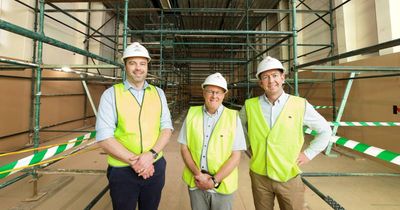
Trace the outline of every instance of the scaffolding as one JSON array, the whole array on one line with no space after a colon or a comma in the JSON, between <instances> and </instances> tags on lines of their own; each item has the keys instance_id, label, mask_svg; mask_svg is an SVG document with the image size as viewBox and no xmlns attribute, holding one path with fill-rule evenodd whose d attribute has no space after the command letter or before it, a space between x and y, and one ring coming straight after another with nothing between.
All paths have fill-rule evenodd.
<instances>
[{"instance_id":1,"label":"scaffolding","mask_svg":"<svg viewBox=\"0 0 400 210\"><path fill-rule=\"evenodd\" d=\"M65 9L57 5L55 1L37 1L35 7L18 0L14 1L35 12L34 31L29 30L4 20L0 20L0 29L29 38L33 40L33 50L32 61L28 61L1 56L0 62L6 64L1 66L1 70L16 71L31 69L32 77L13 75L1 75L2 78L30 80L32 93L29 130L16 132L1 136L0 140L14 136L28 133L33 136L32 146L37 149L40 145L40 132L82 132L82 130L62 130L48 129L61 125L79 121L86 121L95 116L96 112L86 83L93 85L111 85L125 78L124 67L119 61L119 53L126 48L128 42L140 41L148 48L153 58L149 68L148 81L160 87L165 91L168 103L173 116L177 115L189 105L200 104L201 100L198 89L206 76L212 72L222 72L229 82L230 93L225 105L238 109L245 100L257 94L257 81L254 77L255 67L262 57L269 54L280 58L290 71L289 77L286 81L288 92L299 95L299 88L303 83L311 86L322 83L331 84L331 93L332 121L337 123L333 130L336 135L354 79L361 79L400 76L400 67L368 66L337 66L339 59L365 54L400 45L400 39L391 40L386 42L340 54L335 53L334 32L334 12L349 2L348 0L333 8L333 0L326 0L327 9L313 10L304 0L272 1L230 1L223 7L203 8L199 5L178 5L179 1L168 1L173 5L153 5L147 1L135 2L127 0L121 1L104 1L105 9L94 9L89 0L87 9ZM84 112L83 117L44 126L40 124L41 97L57 97L59 96L84 96ZM85 50L45 35L44 30L44 18L48 18L84 36ZM43 43L84 56L86 64L70 65L66 69L64 65L43 64ZM42 94L42 81L81 81L85 93L57 94ZM329 29L329 43L298 43L298 36L314 23L322 23ZM37 183L39 167L35 166L29 171L2 184L1 189L32 174L35 186L32 198L37 196ZM90 52L90 42L95 42L114 52L112 59ZM97 28L91 26L93 12L105 12L113 15ZM54 18L51 14L62 14L83 26L86 31L81 31ZM298 30L296 23L298 14L313 14L316 18ZM300 78L298 71L331 73L330 78ZM340 104L337 109L336 83L340 81L348 81ZM43 70L63 72L69 75L73 73L78 75L60 77L42 77ZM299 59L316 55L320 57L321 52L327 53L326 57L299 64ZM100 32L109 22L114 22L114 35ZM82 21L70 13L87 13L87 22ZM106 187L86 208L90 209L107 189ZM350 73L348 77L335 78L337 73ZM111 75L100 73L103 69L112 71ZM333 144L330 144L325 154L330 155ZM365 72L378 74L366 76L357 75ZM94 110L87 111L88 102ZM300 47L305 53L299 54Z\"/></svg>"}]
</instances>

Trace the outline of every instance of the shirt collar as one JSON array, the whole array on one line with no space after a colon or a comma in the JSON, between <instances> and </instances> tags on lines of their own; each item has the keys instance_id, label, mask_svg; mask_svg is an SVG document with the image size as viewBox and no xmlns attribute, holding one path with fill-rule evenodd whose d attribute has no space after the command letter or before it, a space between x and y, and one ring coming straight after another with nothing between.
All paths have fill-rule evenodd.
<instances>
[{"instance_id":1,"label":"shirt collar","mask_svg":"<svg viewBox=\"0 0 400 210\"><path fill-rule=\"evenodd\" d=\"M289 97L289 95L283 91L282 93L275 102L275 103L279 104L283 101ZM265 94L263 94L263 98L267 103L272 104L269 100Z\"/></svg>"},{"instance_id":2,"label":"shirt collar","mask_svg":"<svg viewBox=\"0 0 400 210\"><path fill-rule=\"evenodd\" d=\"M209 116L213 117L218 115L223 112L221 111L225 108L224 107L222 103L218 108L214 114L211 114L207 112L205 105L203 105L203 112Z\"/></svg>"},{"instance_id":3,"label":"shirt collar","mask_svg":"<svg viewBox=\"0 0 400 210\"><path fill-rule=\"evenodd\" d=\"M131 88L135 90L137 90L126 80L125 79L123 83L124 85L124 89L125 91ZM143 90L149 87L149 85L147 81L145 79L144 84L144 85L142 89Z\"/></svg>"}]
</instances>

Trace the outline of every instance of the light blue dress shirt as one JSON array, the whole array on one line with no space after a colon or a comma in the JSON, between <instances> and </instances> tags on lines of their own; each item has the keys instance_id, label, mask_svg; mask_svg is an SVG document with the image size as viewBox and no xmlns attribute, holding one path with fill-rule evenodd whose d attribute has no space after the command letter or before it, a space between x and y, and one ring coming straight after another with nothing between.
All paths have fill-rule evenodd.
<instances>
[{"instance_id":1,"label":"light blue dress shirt","mask_svg":"<svg viewBox=\"0 0 400 210\"><path fill-rule=\"evenodd\" d=\"M117 116L115 100L115 94L114 87L110 87L105 91L101 97L96 120L96 141L101 141L109 138L114 136L114 132L116 128L117 120ZM163 90L157 87L156 88L161 99L162 108L160 129L169 129L173 130L170 112L167 103L165 95ZM146 80L143 88L139 90L136 89L126 80L123 82L125 90L129 90L139 103L141 105L144 93L144 90L149 87L149 85Z\"/></svg>"}]
</instances>

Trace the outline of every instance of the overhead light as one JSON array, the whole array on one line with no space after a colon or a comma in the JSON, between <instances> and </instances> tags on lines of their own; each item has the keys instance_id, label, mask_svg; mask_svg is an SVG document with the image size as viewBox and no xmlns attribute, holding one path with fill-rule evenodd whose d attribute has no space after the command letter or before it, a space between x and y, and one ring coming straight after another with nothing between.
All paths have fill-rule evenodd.
<instances>
[{"instance_id":1,"label":"overhead light","mask_svg":"<svg viewBox=\"0 0 400 210\"><path fill-rule=\"evenodd\" d=\"M162 9L171 9L172 8L169 0L160 0L160 3L162 7Z\"/></svg>"},{"instance_id":2,"label":"overhead light","mask_svg":"<svg viewBox=\"0 0 400 210\"><path fill-rule=\"evenodd\" d=\"M63 67L62 66L61 71L68 72L73 72L73 70L71 68L67 67Z\"/></svg>"},{"instance_id":3,"label":"overhead light","mask_svg":"<svg viewBox=\"0 0 400 210\"><path fill-rule=\"evenodd\" d=\"M54 70L62 72L70 73L74 73L80 75L82 78L82 75L86 75L90 76L99 77L110 79L121 79L117 77L108 76L104 75L97 75L93 73L89 72L82 71L70 69L72 68L65 66L61 68L54 68Z\"/></svg>"}]
</instances>

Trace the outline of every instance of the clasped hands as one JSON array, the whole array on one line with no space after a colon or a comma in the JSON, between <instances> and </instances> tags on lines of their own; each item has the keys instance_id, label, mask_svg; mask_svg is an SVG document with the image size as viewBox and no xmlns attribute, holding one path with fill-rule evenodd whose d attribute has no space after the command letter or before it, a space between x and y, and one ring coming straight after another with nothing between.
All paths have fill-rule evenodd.
<instances>
[{"instance_id":1,"label":"clasped hands","mask_svg":"<svg viewBox=\"0 0 400 210\"><path fill-rule=\"evenodd\" d=\"M202 190L206 190L213 189L214 187L214 181L213 183L212 178L210 174L200 172L199 174L194 176L195 180L196 187Z\"/></svg>"},{"instance_id":2,"label":"clasped hands","mask_svg":"<svg viewBox=\"0 0 400 210\"><path fill-rule=\"evenodd\" d=\"M155 171L153 163L153 159L154 160L152 155L151 152L146 152L139 155L133 156L129 158L129 164L133 170L137 173L138 173L138 176L142 176L144 180L152 177Z\"/></svg>"}]
</instances>

